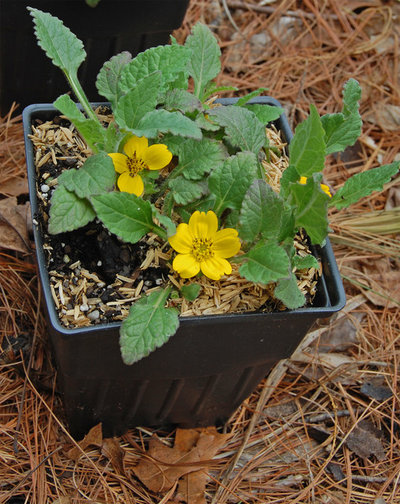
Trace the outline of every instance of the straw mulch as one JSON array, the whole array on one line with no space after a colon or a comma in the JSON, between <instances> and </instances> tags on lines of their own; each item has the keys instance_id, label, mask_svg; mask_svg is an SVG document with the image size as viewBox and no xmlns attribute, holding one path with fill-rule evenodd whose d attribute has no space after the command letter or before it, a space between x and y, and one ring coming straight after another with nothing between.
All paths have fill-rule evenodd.
<instances>
[{"instance_id":1,"label":"straw mulch","mask_svg":"<svg viewBox=\"0 0 400 504\"><path fill-rule=\"evenodd\" d=\"M65 428L55 385L55 374L46 344L46 331L40 307L41 297L26 221L26 187L20 117L5 118L0 122L0 326L2 331L0 373L0 502L41 504L104 503L271 503L378 504L400 502L400 398L398 374L400 362L399 221L400 191L399 178L352 209L332 214L332 240L347 292L348 305L332 322L323 321L306 338L290 360L281 362L237 411L223 432L205 431L200 434L214 440L205 456L193 464L199 433L189 433L192 465L178 462L185 444L182 432L158 432L158 466L164 470L158 490L151 490L141 482L138 462L151 459L146 453L153 430L133 429L121 438L104 440L94 431L92 439L78 445ZM305 116L310 100L322 113L338 110L343 82L355 76L363 87L361 112L365 122L361 141L339 158L331 159L325 180L335 190L352 172L396 160L400 143L400 71L398 50L400 5L398 1L352 0L262 1L258 0L192 0L183 27L174 34L181 41L196 20L209 24L219 38L223 52L223 73L220 84L232 85L250 91L263 86L284 105L293 126Z\"/></svg>"}]
</instances>

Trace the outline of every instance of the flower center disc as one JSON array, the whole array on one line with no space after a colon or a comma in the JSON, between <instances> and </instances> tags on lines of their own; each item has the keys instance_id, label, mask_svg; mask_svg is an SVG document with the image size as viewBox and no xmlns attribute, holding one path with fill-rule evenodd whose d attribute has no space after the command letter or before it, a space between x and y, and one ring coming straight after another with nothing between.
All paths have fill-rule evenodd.
<instances>
[{"instance_id":1,"label":"flower center disc","mask_svg":"<svg viewBox=\"0 0 400 504\"><path fill-rule=\"evenodd\" d=\"M128 166L129 174L131 177L135 177L138 173L147 167L143 160L138 158L134 155L133 157L128 157L127 166Z\"/></svg>"},{"instance_id":2,"label":"flower center disc","mask_svg":"<svg viewBox=\"0 0 400 504\"><path fill-rule=\"evenodd\" d=\"M201 262L213 256L214 254L212 250L212 243L211 239L207 238L194 238L192 250L192 254L197 262Z\"/></svg>"}]
</instances>

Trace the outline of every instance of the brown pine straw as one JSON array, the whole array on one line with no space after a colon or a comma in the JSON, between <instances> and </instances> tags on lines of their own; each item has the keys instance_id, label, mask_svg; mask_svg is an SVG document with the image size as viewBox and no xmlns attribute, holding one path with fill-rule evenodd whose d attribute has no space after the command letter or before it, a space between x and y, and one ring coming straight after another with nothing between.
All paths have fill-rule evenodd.
<instances>
[{"instance_id":1,"label":"brown pine straw","mask_svg":"<svg viewBox=\"0 0 400 504\"><path fill-rule=\"evenodd\" d=\"M399 275L398 228L387 230L388 211L398 208L399 178L395 179L383 191L346 210L332 212L332 235L337 261L345 277L348 304L333 322L322 321L309 334L291 359L282 361L235 413L226 427L231 436L207 469L210 478L203 502L218 504L231 503L271 503L376 504L400 502L400 411L399 374L400 357L399 304L367 299L367 281L382 261L388 261L391 275ZM330 160L325 180L335 191L351 173L395 160L400 144L398 22L400 3L394 1L344 0L263 2L259 0L192 0L183 27L174 34L181 42L197 19L210 25L223 47L223 73L219 84L236 86L248 91L265 86L283 105L293 125L306 116L309 101L314 102L321 113L339 110L342 85L349 77L356 77L364 88L360 110L365 120L362 137L355 147ZM116 441L124 460L121 468L105 447L88 446L75 461L66 454L76 443L69 435L63 420L40 304L40 292L33 256L0 249L0 317L1 339L0 384L0 502L41 504L100 503L176 504L175 487L165 494L152 494L132 473L154 431L146 428L133 429ZM22 177L25 172L20 116L0 120L0 189ZM377 399L360 391L367 382L379 383L388 394ZM172 446L175 432L157 432L163 442ZM357 438L366 423L377 430L363 438ZM387 297L392 297L390 280L379 284ZM375 442L375 454L359 452ZM334 347L325 344L335 338Z\"/></svg>"}]
</instances>

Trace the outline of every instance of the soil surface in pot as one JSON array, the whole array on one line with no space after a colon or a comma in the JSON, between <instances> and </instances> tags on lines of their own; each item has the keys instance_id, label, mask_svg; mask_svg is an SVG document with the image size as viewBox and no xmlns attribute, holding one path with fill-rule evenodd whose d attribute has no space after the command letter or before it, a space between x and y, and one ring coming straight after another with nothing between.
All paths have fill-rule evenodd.
<instances>
[{"instance_id":1,"label":"soil surface in pot","mask_svg":"<svg viewBox=\"0 0 400 504\"><path fill-rule=\"evenodd\" d=\"M97 220L78 230L57 235L47 234L47 223L51 196L57 184L57 177L66 169L79 168L91 153L71 123L58 115L52 121L36 120L32 126L32 139L35 149L35 160L37 176L37 193L39 201L39 213L35 216L43 234L52 294L62 324L67 327L77 327L122 320L128 315L131 304L143 294L169 282L175 289L169 305L178 307L182 316L204 315L261 310L265 311L284 310L282 303L273 297L274 285L265 286L253 284L239 275L238 265L232 264L232 275L222 277L220 281L212 281L203 276L187 280L182 279L171 269L172 251L168 245L161 243L156 235L148 235L136 244L124 243L111 233ZM281 174L288 164L284 144L275 128L267 128L267 134L274 149L270 151L270 159L263 161L272 187L278 187ZM296 272L299 286L310 305L314 296L320 272L312 268ZM181 287L195 282L201 286L199 295L193 302L181 297L179 292ZM299 236L295 244L299 255L309 254L309 250L305 236ZM106 123L112 119L102 110L97 110ZM168 173L166 168L160 175L161 180Z\"/></svg>"}]
</instances>

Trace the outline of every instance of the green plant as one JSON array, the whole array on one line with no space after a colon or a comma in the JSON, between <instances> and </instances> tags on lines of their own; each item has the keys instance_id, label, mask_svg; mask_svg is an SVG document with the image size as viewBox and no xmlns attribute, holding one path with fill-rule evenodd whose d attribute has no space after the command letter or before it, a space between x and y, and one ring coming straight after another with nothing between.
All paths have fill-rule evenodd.
<instances>
[{"instance_id":1,"label":"green plant","mask_svg":"<svg viewBox=\"0 0 400 504\"><path fill-rule=\"evenodd\" d=\"M93 152L80 169L66 170L60 177L51 201L49 232L55 234L80 228L97 217L109 231L124 241L135 243L152 232L178 252L171 265L183 278L190 278L202 273L215 281L232 270L228 258L240 263L240 274L253 283L275 284L274 295L291 310L305 305L305 297L298 288L293 268L307 268L319 265L313 255L299 257L294 248L294 239L299 230L304 229L312 244L323 245L329 229L327 213L330 206L345 207L376 190L380 190L400 168L397 162L354 175L332 196L321 182L326 156L343 150L354 143L360 134L362 123L359 113L360 85L352 78L343 86L343 112L321 116L311 104L309 117L297 127L289 151L289 166L281 176L279 192L269 186L261 158L270 155L265 125L277 119L283 111L278 107L253 105L249 100L265 91L260 89L238 100L234 106L214 107L212 96L231 88L218 88L214 81L221 69L219 48L216 39L205 25L197 24L183 46L174 41L169 45L152 48L132 58L128 52L122 52L105 63L97 77L97 89L110 103L114 120L105 128L90 105L78 81L77 71L85 56L83 45L57 18L30 7L39 44L64 73L83 111L65 94L53 103L74 124ZM120 342L124 362L131 365L167 341L179 326L178 311L165 305L173 290L168 285L133 303L128 318L122 323ZM176 162L166 178L158 178L159 170L170 163L173 155ZM196 297L196 285L190 285L185 295ZM189 81L195 91L189 92Z\"/></svg>"}]
</instances>

